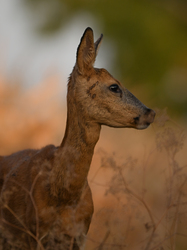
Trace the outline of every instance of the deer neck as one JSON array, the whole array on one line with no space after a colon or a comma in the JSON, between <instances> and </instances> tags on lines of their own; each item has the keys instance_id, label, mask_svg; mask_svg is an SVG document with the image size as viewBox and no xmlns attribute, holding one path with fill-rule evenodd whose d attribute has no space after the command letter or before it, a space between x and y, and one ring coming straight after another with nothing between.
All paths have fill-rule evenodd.
<instances>
[{"instance_id":1,"label":"deer neck","mask_svg":"<svg viewBox=\"0 0 187 250\"><path fill-rule=\"evenodd\" d=\"M98 123L91 121L88 120L79 104L73 103L69 104L68 102L67 120L66 125L65 135L61 144L61 148L62 147L64 151L69 145L73 149L79 152L84 154L85 151L91 151L93 152L95 146L99 138L101 126Z\"/></svg>"},{"instance_id":2,"label":"deer neck","mask_svg":"<svg viewBox=\"0 0 187 250\"><path fill-rule=\"evenodd\" d=\"M71 195L73 199L79 199L83 189L87 182L87 177L91 162L94 151L94 148L99 138L100 133L101 125L93 122L88 122L82 113L78 105L72 101L68 101L67 121L65 135L61 144L58 150L61 164L55 164L53 179L55 183L55 195L60 196L56 193L67 193L68 200ZM60 161L57 159L57 163Z\"/></svg>"}]
</instances>

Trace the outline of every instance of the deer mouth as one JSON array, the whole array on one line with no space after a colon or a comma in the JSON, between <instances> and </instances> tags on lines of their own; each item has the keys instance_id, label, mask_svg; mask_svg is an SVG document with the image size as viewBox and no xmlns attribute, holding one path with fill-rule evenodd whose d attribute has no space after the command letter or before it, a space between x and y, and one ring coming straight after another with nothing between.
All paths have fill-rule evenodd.
<instances>
[{"instance_id":1,"label":"deer mouth","mask_svg":"<svg viewBox=\"0 0 187 250\"><path fill-rule=\"evenodd\" d=\"M134 118L134 120L135 128L140 129L144 129L148 127L151 123L153 123L156 113L151 109L146 109L145 113L142 115L140 115Z\"/></svg>"}]
</instances>

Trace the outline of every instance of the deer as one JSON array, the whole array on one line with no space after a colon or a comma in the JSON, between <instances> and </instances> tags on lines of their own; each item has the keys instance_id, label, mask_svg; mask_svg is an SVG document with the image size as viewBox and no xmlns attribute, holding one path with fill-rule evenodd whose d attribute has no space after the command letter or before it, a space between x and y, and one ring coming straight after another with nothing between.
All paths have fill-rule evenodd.
<instances>
[{"instance_id":1,"label":"deer","mask_svg":"<svg viewBox=\"0 0 187 250\"><path fill-rule=\"evenodd\" d=\"M88 174L94 151L95 146L99 139L101 128L104 125L116 128L126 128L145 129L154 121L155 113L153 110L148 108L142 103L104 68L95 68L94 64L103 36L102 34L95 43L93 31L89 26L84 32L77 49L76 62L68 81L67 102L67 117L65 133L60 146L48 145L38 150L34 149L28 149L14 153L8 156L0 156L0 190L1 194L0 211L0 227L1 243L4 249L14 249L18 250L39 249L56 250L67 249L80 250L84 249L87 235L94 210L91 190L88 181Z\"/></svg>"}]
</instances>

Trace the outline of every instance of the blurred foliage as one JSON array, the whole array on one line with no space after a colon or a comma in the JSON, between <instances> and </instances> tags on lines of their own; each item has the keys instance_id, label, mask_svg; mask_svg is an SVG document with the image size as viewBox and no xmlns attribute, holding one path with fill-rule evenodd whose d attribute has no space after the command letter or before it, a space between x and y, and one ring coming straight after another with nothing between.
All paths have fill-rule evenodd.
<instances>
[{"instance_id":1,"label":"blurred foliage","mask_svg":"<svg viewBox=\"0 0 187 250\"><path fill-rule=\"evenodd\" d=\"M20 84L20 80L11 83L0 75L0 118L1 122L0 127L0 155L7 155L13 152L27 148L40 148L45 145L53 142L59 145L62 138L62 131L64 131L65 126L66 112L62 108L62 104L59 98L58 99L60 81L54 76L49 77L38 85L26 90L23 88L24 84Z\"/></svg>"},{"instance_id":2,"label":"blurred foliage","mask_svg":"<svg viewBox=\"0 0 187 250\"><path fill-rule=\"evenodd\" d=\"M187 116L186 110L187 102L187 4L186 0L159 0L155 1L145 0L140 1L136 0L130 1L122 0L94 0L90 1L86 0L25 0L28 4L29 8L33 10L34 15L38 15L40 18L38 28L41 34L51 34L67 23L77 12L84 11L92 14L102 26L102 32L114 42L116 46L116 61L114 64L114 72L119 73L126 86L130 85L139 91L139 84L150 104L157 107L168 107L168 112L175 112L175 114L183 115Z\"/></svg>"}]
</instances>

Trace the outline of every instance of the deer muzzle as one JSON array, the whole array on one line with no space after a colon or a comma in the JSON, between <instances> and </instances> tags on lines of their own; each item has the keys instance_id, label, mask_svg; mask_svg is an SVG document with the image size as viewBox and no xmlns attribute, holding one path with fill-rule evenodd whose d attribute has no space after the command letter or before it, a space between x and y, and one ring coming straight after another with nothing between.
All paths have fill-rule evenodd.
<instances>
[{"instance_id":1,"label":"deer muzzle","mask_svg":"<svg viewBox=\"0 0 187 250\"><path fill-rule=\"evenodd\" d=\"M156 114L154 110L147 108L146 108L145 112L143 112L145 113L139 116L134 118L134 122L136 126L137 129L144 129L148 127L152 122L153 124L154 119Z\"/></svg>"}]
</instances>

